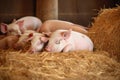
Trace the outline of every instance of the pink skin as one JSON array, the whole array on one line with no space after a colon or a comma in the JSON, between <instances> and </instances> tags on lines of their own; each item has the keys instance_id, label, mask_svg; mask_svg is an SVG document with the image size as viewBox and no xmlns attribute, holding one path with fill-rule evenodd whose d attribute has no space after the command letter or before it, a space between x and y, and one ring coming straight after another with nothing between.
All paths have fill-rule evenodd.
<instances>
[{"instance_id":1,"label":"pink skin","mask_svg":"<svg viewBox=\"0 0 120 80\"><path fill-rule=\"evenodd\" d=\"M18 36L6 36L8 37L4 37L4 38L0 40L0 49L3 49L14 48L14 45L18 40L19 39Z\"/></svg>"},{"instance_id":2,"label":"pink skin","mask_svg":"<svg viewBox=\"0 0 120 80\"><path fill-rule=\"evenodd\" d=\"M48 38L43 35L44 34L38 33L36 34L32 36L31 35L29 40L31 40L31 45L28 51L28 52L33 53L42 51L43 48L45 43L48 41Z\"/></svg>"},{"instance_id":3,"label":"pink skin","mask_svg":"<svg viewBox=\"0 0 120 80\"><path fill-rule=\"evenodd\" d=\"M75 31L86 34L87 32L86 28L87 29L89 29L85 27L80 25L75 24L70 22L59 20L48 20L44 22L41 26L41 27L38 28L37 32L42 32L40 33L45 32L45 33L49 32L53 32L59 29L63 29L67 30L72 29L74 31Z\"/></svg>"},{"instance_id":4,"label":"pink skin","mask_svg":"<svg viewBox=\"0 0 120 80\"><path fill-rule=\"evenodd\" d=\"M46 47L45 48L46 51L51 52L63 52L61 51L66 52L78 50L84 50L93 51L93 43L90 39L90 38L85 35L84 34L69 30L56 30L56 31L52 33L49 39L49 41Z\"/></svg>"},{"instance_id":5,"label":"pink skin","mask_svg":"<svg viewBox=\"0 0 120 80\"><path fill-rule=\"evenodd\" d=\"M29 38L29 34L32 33L37 33L35 31L31 30L26 30L24 34L22 34L17 42L14 46L14 48L20 50L18 49L23 49L25 45L26 45L28 41L27 41Z\"/></svg>"},{"instance_id":6,"label":"pink skin","mask_svg":"<svg viewBox=\"0 0 120 80\"><path fill-rule=\"evenodd\" d=\"M37 28L41 26L42 23L41 20L36 17L28 16L27 17L23 17L17 20L12 20L14 21L10 24L1 23L1 27L0 25L1 31L3 33L7 33L9 35L20 35L26 31L24 30L37 30Z\"/></svg>"}]
</instances>

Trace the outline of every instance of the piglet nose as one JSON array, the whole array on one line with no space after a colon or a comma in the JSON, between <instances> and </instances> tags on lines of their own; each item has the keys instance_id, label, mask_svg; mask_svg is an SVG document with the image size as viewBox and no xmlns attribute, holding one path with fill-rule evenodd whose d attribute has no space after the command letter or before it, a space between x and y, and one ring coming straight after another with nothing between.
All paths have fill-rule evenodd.
<instances>
[{"instance_id":1,"label":"piglet nose","mask_svg":"<svg viewBox=\"0 0 120 80\"><path fill-rule=\"evenodd\" d=\"M27 52L31 53L35 53L35 51L30 47Z\"/></svg>"},{"instance_id":2,"label":"piglet nose","mask_svg":"<svg viewBox=\"0 0 120 80\"><path fill-rule=\"evenodd\" d=\"M46 51L51 52L51 50L49 46L46 46L45 49Z\"/></svg>"},{"instance_id":3,"label":"piglet nose","mask_svg":"<svg viewBox=\"0 0 120 80\"><path fill-rule=\"evenodd\" d=\"M27 51L30 53L35 53L35 51L30 49Z\"/></svg>"}]
</instances>

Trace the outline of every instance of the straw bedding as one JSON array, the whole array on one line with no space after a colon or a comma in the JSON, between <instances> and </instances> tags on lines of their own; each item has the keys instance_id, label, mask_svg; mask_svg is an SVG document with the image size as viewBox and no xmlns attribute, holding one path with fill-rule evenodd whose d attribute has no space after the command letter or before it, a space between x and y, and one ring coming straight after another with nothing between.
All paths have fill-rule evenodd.
<instances>
[{"instance_id":1,"label":"straw bedding","mask_svg":"<svg viewBox=\"0 0 120 80\"><path fill-rule=\"evenodd\" d=\"M120 78L120 64L114 60L110 59L108 53L103 51L93 52L83 51L64 53L53 53L43 52L39 54L31 54L19 52L12 51L8 52L5 51L1 52L1 57L0 62L1 60L0 74L1 80L119 80Z\"/></svg>"},{"instance_id":2,"label":"straw bedding","mask_svg":"<svg viewBox=\"0 0 120 80\"><path fill-rule=\"evenodd\" d=\"M97 17L96 17L94 22L92 26L93 26L89 31L89 35L93 41L95 45L95 50L94 52L84 51L77 51L65 53L54 53L44 52L40 52L36 54L31 54L24 51L16 51L11 49L7 50L1 50L0 53L0 80L120 80L120 65L119 61L120 57L119 58L120 50L120 33L119 35L120 27L120 7L116 7L118 8L108 9L103 9Z\"/></svg>"}]
</instances>

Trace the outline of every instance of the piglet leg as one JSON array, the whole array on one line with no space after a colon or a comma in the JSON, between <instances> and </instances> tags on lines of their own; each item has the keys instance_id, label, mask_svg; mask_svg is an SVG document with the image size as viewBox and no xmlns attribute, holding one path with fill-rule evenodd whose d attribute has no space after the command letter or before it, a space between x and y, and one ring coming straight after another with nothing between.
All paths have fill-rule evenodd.
<instances>
[{"instance_id":1,"label":"piglet leg","mask_svg":"<svg viewBox=\"0 0 120 80\"><path fill-rule=\"evenodd\" d=\"M65 46L63 50L63 52L67 52L71 51L72 47L72 46L73 45L69 44Z\"/></svg>"}]
</instances>

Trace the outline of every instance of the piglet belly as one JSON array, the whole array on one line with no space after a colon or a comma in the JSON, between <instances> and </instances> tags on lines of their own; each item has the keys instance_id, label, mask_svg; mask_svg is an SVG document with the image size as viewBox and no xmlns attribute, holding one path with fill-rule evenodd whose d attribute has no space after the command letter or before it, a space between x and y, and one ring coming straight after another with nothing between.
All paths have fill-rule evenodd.
<instances>
[{"instance_id":1,"label":"piglet belly","mask_svg":"<svg viewBox=\"0 0 120 80\"><path fill-rule=\"evenodd\" d=\"M87 41L86 43L86 40L78 40L80 39L74 41L75 50L87 50L92 51L90 49L90 45Z\"/></svg>"}]
</instances>

